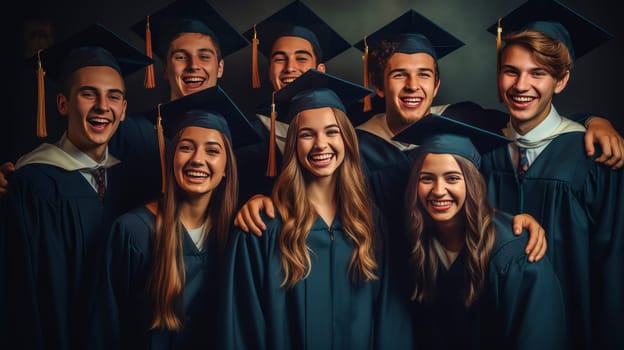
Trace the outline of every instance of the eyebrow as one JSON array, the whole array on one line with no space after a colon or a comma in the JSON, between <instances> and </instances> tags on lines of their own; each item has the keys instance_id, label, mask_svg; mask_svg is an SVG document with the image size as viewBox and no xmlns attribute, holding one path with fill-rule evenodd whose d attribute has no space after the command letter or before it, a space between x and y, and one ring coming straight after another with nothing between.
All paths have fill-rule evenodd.
<instances>
[{"instance_id":1,"label":"eyebrow","mask_svg":"<svg viewBox=\"0 0 624 350\"><path fill-rule=\"evenodd\" d=\"M390 71L389 70L389 74L399 72L403 73L408 71L408 69L406 68L396 68ZM419 72L429 72L433 73L434 71L433 69L429 68L417 68L416 70Z\"/></svg>"},{"instance_id":2,"label":"eyebrow","mask_svg":"<svg viewBox=\"0 0 624 350\"><path fill-rule=\"evenodd\" d=\"M86 91L91 91L97 94L99 94L99 89L93 86L85 85L87 86L81 86L78 90L79 92ZM125 93L123 90L114 88L116 89L110 89L106 90L107 95L108 94L113 93L118 93L125 97Z\"/></svg>"},{"instance_id":3,"label":"eyebrow","mask_svg":"<svg viewBox=\"0 0 624 350\"><path fill-rule=\"evenodd\" d=\"M339 129L339 126L336 124L330 124L324 127L325 131L326 130L334 127ZM313 128L309 127L302 127L298 130L300 131L306 130L313 130Z\"/></svg>"},{"instance_id":4,"label":"eyebrow","mask_svg":"<svg viewBox=\"0 0 624 350\"><path fill-rule=\"evenodd\" d=\"M187 142L191 143L195 145L198 143L194 140L190 138L183 138L179 140L178 144L182 143L183 142ZM215 145L220 147L218 148L224 148L222 144L217 141L208 141L203 143L206 145Z\"/></svg>"},{"instance_id":5,"label":"eyebrow","mask_svg":"<svg viewBox=\"0 0 624 350\"><path fill-rule=\"evenodd\" d=\"M308 55L309 56L313 58L314 58L314 56L310 51L306 50L296 50L294 53L295 55L300 54ZM275 51L271 56L271 58L275 57L277 55L282 55L287 56L286 52L284 51Z\"/></svg>"}]
</instances>

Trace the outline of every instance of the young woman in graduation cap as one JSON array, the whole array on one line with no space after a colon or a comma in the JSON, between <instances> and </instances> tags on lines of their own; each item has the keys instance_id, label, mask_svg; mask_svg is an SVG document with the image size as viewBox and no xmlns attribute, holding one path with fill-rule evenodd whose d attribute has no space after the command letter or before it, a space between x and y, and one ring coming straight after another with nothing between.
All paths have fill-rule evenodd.
<instances>
[{"instance_id":1,"label":"young woman in graduation cap","mask_svg":"<svg viewBox=\"0 0 624 350\"><path fill-rule=\"evenodd\" d=\"M253 141L253 128L218 86L198 93L198 98L187 96L163 106L160 110L164 118L165 128L173 131L164 169L163 193L160 200L134 210L119 217L113 225L105 253L105 262L96 297L91 340L91 348L138 349L152 348L165 349L215 348L217 323L218 273L237 201L238 181L233 145ZM210 106L210 109L193 109L197 103ZM245 130L252 133L245 136Z\"/></svg>"},{"instance_id":2,"label":"young woman in graduation cap","mask_svg":"<svg viewBox=\"0 0 624 350\"><path fill-rule=\"evenodd\" d=\"M413 286L412 290L414 330L419 349L449 349L453 348L474 349L566 349L566 318L561 287L550 260L546 258L530 263L525 250L528 235L515 236L511 231L512 216L492 208L488 202L485 182L479 171L481 159L480 153L508 143L509 139L441 116L431 115L396 136L396 140L420 145L414 154L405 198L406 208L406 230L410 246L410 263Z\"/></svg>"},{"instance_id":3,"label":"young woman in graduation cap","mask_svg":"<svg viewBox=\"0 0 624 350\"><path fill-rule=\"evenodd\" d=\"M397 314L392 314L384 301L399 303L399 299L390 300L382 255L382 232L374 220L372 206L361 168L355 131L346 115L343 102L345 90L313 87L306 85L308 80L330 79L328 75L309 71L277 93L276 100L290 101L287 115L277 116L289 124L282 167L271 195L278 212L275 219L264 218L268 230L260 237L238 230L234 232L225 268L224 305L224 349L338 349L411 348L409 330L400 335L391 333L409 322L407 307L397 308ZM358 99L371 92L360 87Z\"/></svg>"}]
</instances>

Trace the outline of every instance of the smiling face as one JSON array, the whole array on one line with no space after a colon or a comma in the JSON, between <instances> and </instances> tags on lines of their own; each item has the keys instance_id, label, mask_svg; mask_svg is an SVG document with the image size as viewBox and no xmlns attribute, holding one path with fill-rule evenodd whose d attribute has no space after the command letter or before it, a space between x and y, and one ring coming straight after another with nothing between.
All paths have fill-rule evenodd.
<instances>
[{"instance_id":1,"label":"smiling face","mask_svg":"<svg viewBox=\"0 0 624 350\"><path fill-rule=\"evenodd\" d=\"M337 123L336 118L331 108L327 107L307 110L300 112L299 117L297 137L297 158L303 169L307 171L312 178L322 178L334 176L337 168L344 162L345 149L344 142L341 131Z\"/></svg>"},{"instance_id":2,"label":"smiling face","mask_svg":"<svg viewBox=\"0 0 624 350\"><path fill-rule=\"evenodd\" d=\"M507 107L511 117L511 123L517 131L523 134L531 130L544 120L550 112L553 95L562 91L565 87L570 74L565 75L563 79L558 80L542 65L536 62L531 51L520 45L507 45L504 50L501 59L501 67L498 79L499 93Z\"/></svg>"},{"instance_id":3,"label":"smiling face","mask_svg":"<svg viewBox=\"0 0 624 350\"><path fill-rule=\"evenodd\" d=\"M269 67L269 78L275 91L279 90L310 69L315 69L324 72L325 68L324 64L318 64L316 56L311 43L303 38L291 36L284 36L277 39L273 45Z\"/></svg>"},{"instance_id":4,"label":"smiling face","mask_svg":"<svg viewBox=\"0 0 624 350\"><path fill-rule=\"evenodd\" d=\"M103 161L107 144L117 129L120 122L124 120L127 104L125 97L125 88L124 81L119 72L109 66L88 66L77 69L71 76L71 84L68 95L59 94L57 98L57 107L60 114L68 118L67 137L75 146L97 162Z\"/></svg>"},{"instance_id":5,"label":"smiling face","mask_svg":"<svg viewBox=\"0 0 624 350\"><path fill-rule=\"evenodd\" d=\"M193 126L189 126L183 130L175 149L173 164L173 170L176 181L182 192L191 197L210 196L212 192L221 182L225 175L225 170L227 162L227 153L222 134L218 130L204 128Z\"/></svg>"},{"instance_id":6,"label":"smiling face","mask_svg":"<svg viewBox=\"0 0 624 350\"><path fill-rule=\"evenodd\" d=\"M435 154L431 153L426 155L418 177L418 199L421 205L431 217L434 222L439 225L447 225L451 224L454 226L462 220L458 215L463 208L466 198L466 185L462 171L458 163L452 155L448 154Z\"/></svg>"},{"instance_id":7,"label":"smiling face","mask_svg":"<svg viewBox=\"0 0 624 350\"><path fill-rule=\"evenodd\" d=\"M218 78L221 78L223 74L224 62L220 57L219 52L214 42L210 36L200 33L183 33L170 42L168 53L168 58L165 65L165 79L168 80L170 87L170 99L175 100L186 95L212 87L216 85Z\"/></svg>"},{"instance_id":8,"label":"smiling face","mask_svg":"<svg viewBox=\"0 0 624 350\"><path fill-rule=\"evenodd\" d=\"M431 55L424 53L407 54L403 53L394 53L388 60L384 72L383 90L376 88L378 95L385 98L386 104L386 112L388 125L391 131L396 134L429 113L431 105L439 87L439 81L436 76L436 64L434 59Z\"/></svg>"}]
</instances>

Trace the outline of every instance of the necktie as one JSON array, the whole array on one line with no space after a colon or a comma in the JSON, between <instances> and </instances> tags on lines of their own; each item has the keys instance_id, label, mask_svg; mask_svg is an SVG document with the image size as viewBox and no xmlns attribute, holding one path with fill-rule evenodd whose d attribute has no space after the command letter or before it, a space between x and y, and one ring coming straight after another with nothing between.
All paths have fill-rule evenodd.
<instances>
[{"instance_id":1,"label":"necktie","mask_svg":"<svg viewBox=\"0 0 624 350\"><path fill-rule=\"evenodd\" d=\"M529 167L528 160L526 152L527 152L527 148L522 147L518 147L519 161L518 160L517 173L518 177L520 181L522 181Z\"/></svg>"},{"instance_id":2,"label":"necktie","mask_svg":"<svg viewBox=\"0 0 624 350\"><path fill-rule=\"evenodd\" d=\"M106 189L105 178L105 168L103 167L99 167L97 168L92 170L92 173L96 181L97 187L98 195L101 201L105 200L104 199Z\"/></svg>"}]
</instances>

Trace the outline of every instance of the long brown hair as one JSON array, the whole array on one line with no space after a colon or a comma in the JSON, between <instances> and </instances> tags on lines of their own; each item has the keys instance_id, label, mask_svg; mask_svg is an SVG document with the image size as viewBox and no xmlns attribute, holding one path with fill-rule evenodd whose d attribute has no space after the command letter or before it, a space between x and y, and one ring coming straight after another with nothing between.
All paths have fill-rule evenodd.
<instances>
[{"instance_id":1,"label":"long brown hair","mask_svg":"<svg viewBox=\"0 0 624 350\"><path fill-rule=\"evenodd\" d=\"M160 201L156 219L156 228L153 241L152 266L148 282L148 287L154 309L151 329L180 330L184 313L182 305L182 299L185 283L185 268L183 260L183 227L178 217L179 203L182 199L182 192L178 185L173 172L173 160L176 148L184 129L182 129L175 136L168 151L165 184L165 191ZM215 234L218 248L219 260L222 258L227 242L230 225L236 207L238 191L237 170L235 157L230 140L221 132L224 143L227 157L225 172L225 177L214 190L205 213L204 230L203 235Z\"/></svg>"},{"instance_id":2,"label":"long brown hair","mask_svg":"<svg viewBox=\"0 0 624 350\"><path fill-rule=\"evenodd\" d=\"M272 195L273 201L283 220L283 224L278 241L281 254L281 261L285 276L282 286L293 287L298 281L307 277L312 267L309 250L306 244L308 234L318 214L307 198L304 171L297 157L297 141L300 119L300 113L290 123L285 146L283 167L276 181ZM359 150L355 130L347 117L341 110L332 108L345 145L345 156L343 162L336 171L336 200L340 217L346 234L355 246L349 265L349 269L353 282L377 279L374 271L377 267L374 254L373 233L373 221L370 201L360 162Z\"/></svg>"},{"instance_id":3,"label":"long brown hair","mask_svg":"<svg viewBox=\"0 0 624 350\"><path fill-rule=\"evenodd\" d=\"M457 162L463 174L466 186L466 199L462 210L458 215L464 214L465 220L465 244L463 249L467 255L464 276L467 287L464 296L464 304L469 307L479 296L484 289L488 265L495 238L495 230L492 218L494 210L488 203L485 181L474 163L460 156L452 155ZM414 274L414 290L412 296L412 300L431 302L435 299L436 291L436 282L438 271L438 258L432 243L435 236L435 229L431 218L418 199L418 186L419 178L426 154L422 154L417 157L412 167L406 192L407 232L411 247L410 264Z\"/></svg>"}]
</instances>

